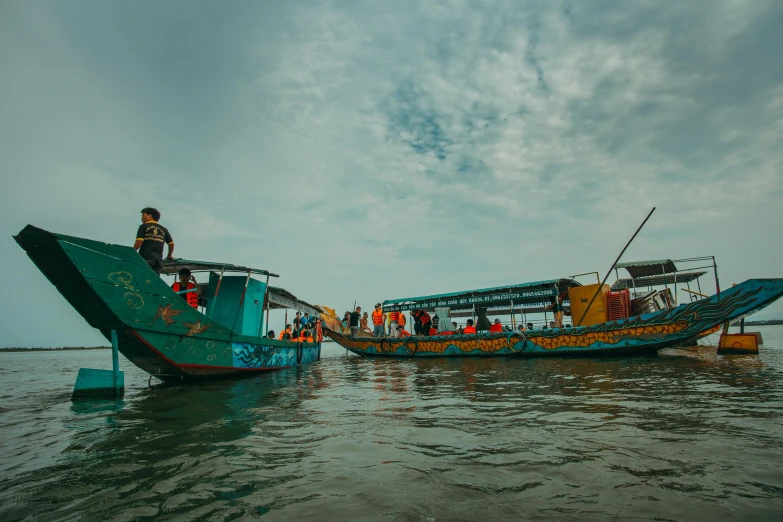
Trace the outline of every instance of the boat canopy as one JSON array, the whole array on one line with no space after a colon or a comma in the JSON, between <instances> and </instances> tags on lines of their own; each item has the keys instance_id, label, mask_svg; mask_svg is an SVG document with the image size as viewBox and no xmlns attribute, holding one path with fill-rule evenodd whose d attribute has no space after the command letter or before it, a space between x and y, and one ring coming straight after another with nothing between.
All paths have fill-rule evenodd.
<instances>
[{"instance_id":1,"label":"boat canopy","mask_svg":"<svg viewBox=\"0 0 783 522\"><path fill-rule=\"evenodd\" d=\"M274 277L279 277L279 275L271 273L265 270L224 263L202 261L182 259L167 260L163 259L161 273L169 275L176 274L182 269L189 269L191 272L216 271L249 273L253 274Z\"/></svg>"},{"instance_id":2,"label":"boat canopy","mask_svg":"<svg viewBox=\"0 0 783 522\"><path fill-rule=\"evenodd\" d=\"M310 304L299 299L294 295L288 291L282 288L269 286L268 301L270 309L282 309L289 308L308 313L317 318L323 311L319 306Z\"/></svg>"},{"instance_id":3,"label":"boat canopy","mask_svg":"<svg viewBox=\"0 0 783 522\"><path fill-rule=\"evenodd\" d=\"M503 286L416 297L411 297L386 300L382 303L384 312L417 309L433 309L437 307L447 307L451 309L471 309L477 305L490 307L502 305L515 304L549 303L551 299L566 291L570 287L583 285L573 279L552 279L547 280Z\"/></svg>"},{"instance_id":4,"label":"boat canopy","mask_svg":"<svg viewBox=\"0 0 783 522\"><path fill-rule=\"evenodd\" d=\"M661 286L681 283L685 284L695 280L708 272L705 271L696 271L692 272L676 272L672 274L665 274L634 278L618 279L611 287L611 291L618 291L628 289Z\"/></svg>"},{"instance_id":5,"label":"boat canopy","mask_svg":"<svg viewBox=\"0 0 783 522\"><path fill-rule=\"evenodd\" d=\"M633 279L649 276L660 275L677 272L677 268L671 259L658 260L640 261L617 263L615 268L625 268Z\"/></svg>"}]
</instances>

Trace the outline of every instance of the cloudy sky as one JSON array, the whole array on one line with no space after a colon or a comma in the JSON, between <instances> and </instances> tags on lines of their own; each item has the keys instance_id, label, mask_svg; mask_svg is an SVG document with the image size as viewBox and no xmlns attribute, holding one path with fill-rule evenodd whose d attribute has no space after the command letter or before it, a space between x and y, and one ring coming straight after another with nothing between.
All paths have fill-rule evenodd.
<instances>
[{"instance_id":1,"label":"cloudy sky","mask_svg":"<svg viewBox=\"0 0 783 522\"><path fill-rule=\"evenodd\" d=\"M781 237L783 182L783 3L774 0L632 1L301 1L6 1L0 2L0 209L2 213L0 346L53 346L106 343L62 299L9 237L29 222L53 231L132 245L142 206L156 205L175 239L178 256L253 265L281 273L278 283L306 300L345 310L356 300L365 308L382 299L460 290L606 270L650 208L658 208L623 260L716 255L723 286L753 277L783 277ZM783 317L783 303L759 314L760 318Z\"/></svg>"}]
</instances>

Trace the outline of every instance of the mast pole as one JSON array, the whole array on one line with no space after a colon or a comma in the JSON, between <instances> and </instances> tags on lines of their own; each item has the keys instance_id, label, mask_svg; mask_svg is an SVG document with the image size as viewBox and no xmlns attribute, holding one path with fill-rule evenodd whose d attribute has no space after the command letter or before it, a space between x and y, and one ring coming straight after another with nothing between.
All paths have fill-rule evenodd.
<instances>
[{"instance_id":1,"label":"mast pole","mask_svg":"<svg viewBox=\"0 0 783 522\"><path fill-rule=\"evenodd\" d=\"M598 287L590 302L579 320L574 326L579 327L595 299L601 291L603 285L606 281L614 268L628 247L656 209L654 206L652 209L622 250L608 271L604 279Z\"/></svg>"}]
</instances>

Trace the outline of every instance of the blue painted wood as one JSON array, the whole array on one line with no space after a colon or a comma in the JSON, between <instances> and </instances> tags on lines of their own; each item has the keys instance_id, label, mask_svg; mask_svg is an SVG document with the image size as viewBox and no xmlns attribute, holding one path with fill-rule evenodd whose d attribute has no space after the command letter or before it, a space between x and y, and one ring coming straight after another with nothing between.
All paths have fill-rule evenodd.
<instances>
[{"instance_id":1,"label":"blue painted wood","mask_svg":"<svg viewBox=\"0 0 783 522\"><path fill-rule=\"evenodd\" d=\"M124 372L120 371L115 372L111 370L84 368L80 368L74 387L72 397L87 396L120 396L124 391Z\"/></svg>"}]
</instances>

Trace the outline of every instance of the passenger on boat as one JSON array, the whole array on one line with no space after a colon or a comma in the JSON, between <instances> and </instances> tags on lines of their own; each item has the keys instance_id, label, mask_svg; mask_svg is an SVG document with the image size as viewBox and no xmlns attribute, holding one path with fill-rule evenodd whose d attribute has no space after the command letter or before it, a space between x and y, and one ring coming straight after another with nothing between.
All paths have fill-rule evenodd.
<instances>
[{"instance_id":1,"label":"passenger on boat","mask_svg":"<svg viewBox=\"0 0 783 522\"><path fill-rule=\"evenodd\" d=\"M388 314L389 325L388 330L390 337L397 337L398 335L399 320L400 312L398 311L393 311Z\"/></svg>"},{"instance_id":2,"label":"passenger on boat","mask_svg":"<svg viewBox=\"0 0 783 522\"><path fill-rule=\"evenodd\" d=\"M523 325L519 325L517 329L518 329L519 332L525 332L526 330L525 326Z\"/></svg>"},{"instance_id":3,"label":"passenger on boat","mask_svg":"<svg viewBox=\"0 0 783 522\"><path fill-rule=\"evenodd\" d=\"M301 327L301 312L297 311L294 319L293 320L293 325L294 331L295 333L299 331Z\"/></svg>"},{"instance_id":4,"label":"passenger on boat","mask_svg":"<svg viewBox=\"0 0 783 522\"><path fill-rule=\"evenodd\" d=\"M198 295L201 293L196 280L188 268L184 268L179 271L179 280L172 285L172 290L177 293L182 292L188 292L179 294L188 304L194 308L198 308Z\"/></svg>"},{"instance_id":5,"label":"passenger on boat","mask_svg":"<svg viewBox=\"0 0 783 522\"><path fill-rule=\"evenodd\" d=\"M562 294L551 300L551 304L546 307L546 309L551 309L553 313L554 317L554 321L555 326L551 328L560 328L562 325L562 321L564 313L564 309L562 303Z\"/></svg>"},{"instance_id":6,"label":"passenger on boat","mask_svg":"<svg viewBox=\"0 0 783 522\"><path fill-rule=\"evenodd\" d=\"M406 326L407 321L404 313L400 312L399 318L398 321L399 325L398 332Z\"/></svg>"},{"instance_id":7,"label":"passenger on boat","mask_svg":"<svg viewBox=\"0 0 783 522\"><path fill-rule=\"evenodd\" d=\"M267 337L269 339L275 339L275 334L274 330L270 330L269 332L268 330Z\"/></svg>"},{"instance_id":8,"label":"passenger on boat","mask_svg":"<svg viewBox=\"0 0 783 522\"><path fill-rule=\"evenodd\" d=\"M359 322L361 315L361 307L357 306L355 311L350 314L349 323L352 338L357 336L359 329Z\"/></svg>"},{"instance_id":9,"label":"passenger on boat","mask_svg":"<svg viewBox=\"0 0 783 522\"><path fill-rule=\"evenodd\" d=\"M141 217L142 225L138 228L134 248L139 254L159 276L162 270L163 248L165 242L168 246L167 259L172 259L174 248L174 242L168 230L157 222L160 218L160 212L156 209L151 207L147 207L141 210Z\"/></svg>"},{"instance_id":10,"label":"passenger on boat","mask_svg":"<svg viewBox=\"0 0 783 522\"><path fill-rule=\"evenodd\" d=\"M373 335L376 337L384 337L384 333L385 315L382 310L382 305L379 303L377 303L373 312L372 311L373 331Z\"/></svg>"},{"instance_id":11,"label":"passenger on boat","mask_svg":"<svg viewBox=\"0 0 783 522\"><path fill-rule=\"evenodd\" d=\"M414 326L414 330L417 335L429 335L429 327L431 323L431 319L430 315L426 312L422 310L415 310L411 312L411 313L415 321Z\"/></svg>"},{"instance_id":12,"label":"passenger on boat","mask_svg":"<svg viewBox=\"0 0 783 522\"><path fill-rule=\"evenodd\" d=\"M429 336L434 336L438 335L438 331L434 326L430 326L428 333Z\"/></svg>"},{"instance_id":13,"label":"passenger on boat","mask_svg":"<svg viewBox=\"0 0 783 522\"><path fill-rule=\"evenodd\" d=\"M476 334L476 328L475 328L473 319L468 319L466 323L466 326L463 328L462 333L467 334Z\"/></svg>"},{"instance_id":14,"label":"passenger on boat","mask_svg":"<svg viewBox=\"0 0 783 522\"><path fill-rule=\"evenodd\" d=\"M531 330L534 329L533 323L532 322L528 322L527 325L527 330Z\"/></svg>"},{"instance_id":15,"label":"passenger on boat","mask_svg":"<svg viewBox=\"0 0 783 522\"><path fill-rule=\"evenodd\" d=\"M549 326L550 330L551 329L559 328L560 327L556 325L555 321L550 321Z\"/></svg>"},{"instance_id":16,"label":"passenger on boat","mask_svg":"<svg viewBox=\"0 0 783 522\"><path fill-rule=\"evenodd\" d=\"M292 331L292 326L291 324L287 324L285 329L281 334L280 333L279 340L290 340L293 338Z\"/></svg>"},{"instance_id":17,"label":"passenger on boat","mask_svg":"<svg viewBox=\"0 0 783 522\"><path fill-rule=\"evenodd\" d=\"M402 327L398 327L399 337L406 337L410 336L410 333Z\"/></svg>"},{"instance_id":18,"label":"passenger on boat","mask_svg":"<svg viewBox=\"0 0 783 522\"><path fill-rule=\"evenodd\" d=\"M310 318L309 313L305 312L303 318L302 316L301 323L302 327L307 328L308 330L312 328L312 324L311 323L312 319Z\"/></svg>"},{"instance_id":19,"label":"passenger on boat","mask_svg":"<svg viewBox=\"0 0 783 522\"><path fill-rule=\"evenodd\" d=\"M491 326L489 330L490 333L502 333L503 329L500 319L496 318L494 322Z\"/></svg>"},{"instance_id":20,"label":"passenger on boat","mask_svg":"<svg viewBox=\"0 0 783 522\"><path fill-rule=\"evenodd\" d=\"M367 312L364 312L360 320L360 328L362 332L368 333L372 333L372 330L370 330L368 325L369 317Z\"/></svg>"}]
</instances>

